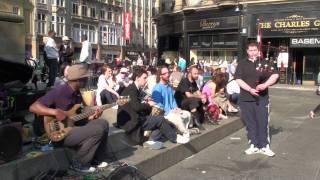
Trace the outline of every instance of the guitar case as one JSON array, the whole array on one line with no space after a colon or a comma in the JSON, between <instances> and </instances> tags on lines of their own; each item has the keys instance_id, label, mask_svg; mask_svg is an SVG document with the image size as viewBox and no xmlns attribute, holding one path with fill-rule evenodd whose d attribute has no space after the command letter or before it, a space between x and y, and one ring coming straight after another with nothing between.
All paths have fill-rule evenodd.
<instances>
[{"instance_id":1,"label":"guitar case","mask_svg":"<svg viewBox=\"0 0 320 180\"><path fill-rule=\"evenodd\" d=\"M16 122L11 124L1 125L0 128L0 164L10 161L14 159L18 156L22 149L22 145L23 143L21 133Z\"/></svg>"}]
</instances>

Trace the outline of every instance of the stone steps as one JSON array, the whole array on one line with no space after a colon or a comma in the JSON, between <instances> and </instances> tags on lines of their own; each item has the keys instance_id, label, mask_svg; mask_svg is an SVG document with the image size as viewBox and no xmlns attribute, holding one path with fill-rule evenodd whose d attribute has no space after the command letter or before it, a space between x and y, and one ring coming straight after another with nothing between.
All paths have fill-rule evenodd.
<instances>
[{"instance_id":1,"label":"stone steps","mask_svg":"<svg viewBox=\"0 0 320 180\"><path fill-rule=\"evenodd\" d=\"M235 117L225 120L218 126L205 125L206 130L201 133L202 134L192 136L191 141L187 144L183 145L175 144L168 142L165 143L165 148L160 150L151 150L138 146L131 146L125 135L123 130L118 129L112 126L112 123L116 121L112 117L117 110L111 109L105 112L103 116L109 120L110 127L108 143L108 148L110 159L116 159L122 162L125 162L136 167L146 175L150 177L171 166L184 159L189 157L216 142L242 128L243 126L242 122L239 118ZM67 170L69 166L69 162L72 152L63 148L57 148L52 151L46 152L36 157L24 157L14 161L1 165L0 166L0 179L13 180L21 180L33 177L49 170Z\"/></svg>"}]
</instances>

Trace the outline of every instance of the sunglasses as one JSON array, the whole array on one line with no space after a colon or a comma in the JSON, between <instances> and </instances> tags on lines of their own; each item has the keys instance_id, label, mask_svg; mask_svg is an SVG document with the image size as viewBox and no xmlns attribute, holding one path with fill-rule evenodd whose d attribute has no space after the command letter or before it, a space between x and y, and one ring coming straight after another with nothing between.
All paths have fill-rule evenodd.
<instances>
[{"instance_id":1,"label":"sunglasses","mask_svg":"<svg viewBox=\"0 0 320 180\"><path fill-rule=\"evenodd\" d=\"M161 75L169 74L169 72L163 72L165 73L161 73Z\"/></svg>"}]
</instances>

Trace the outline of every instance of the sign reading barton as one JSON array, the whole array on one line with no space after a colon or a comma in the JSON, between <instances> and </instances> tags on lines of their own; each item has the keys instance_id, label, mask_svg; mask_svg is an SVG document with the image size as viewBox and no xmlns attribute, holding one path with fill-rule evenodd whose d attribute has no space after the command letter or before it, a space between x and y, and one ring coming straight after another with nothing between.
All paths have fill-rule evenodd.
<instances>
[{"instance_id":1,"label":"sign reading barton","mask_svg":"<svg viewBox=\"0 0 320 180\"><path fill-rule=\"evenodd\" d=\"M291 38L290 41L290 47L320 47L320 38Z\"/></svg>"}]
</instances>

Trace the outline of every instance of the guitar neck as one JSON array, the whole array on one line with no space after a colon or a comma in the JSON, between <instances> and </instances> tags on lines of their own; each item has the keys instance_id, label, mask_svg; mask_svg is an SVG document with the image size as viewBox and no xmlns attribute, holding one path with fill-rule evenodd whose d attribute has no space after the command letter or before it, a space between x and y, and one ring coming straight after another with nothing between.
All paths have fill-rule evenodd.
<instances>
[{"instance_id":1,"label":"guitar neck","mask_svg":"<svg viewBox=\"0 0 320 180\"><path fill-rule=\"evenodd\" d=\"M75 122L89 117L95 113L95 109L90 109L92 110L89 110L85 112L78 114L74 116L70 117L70 121L71 120ZM103 110L101 111L103 111L116 105L117 105L117 103L113 103L111 104L106 104L99 107Z\"/></svg>"}]
</instances>

